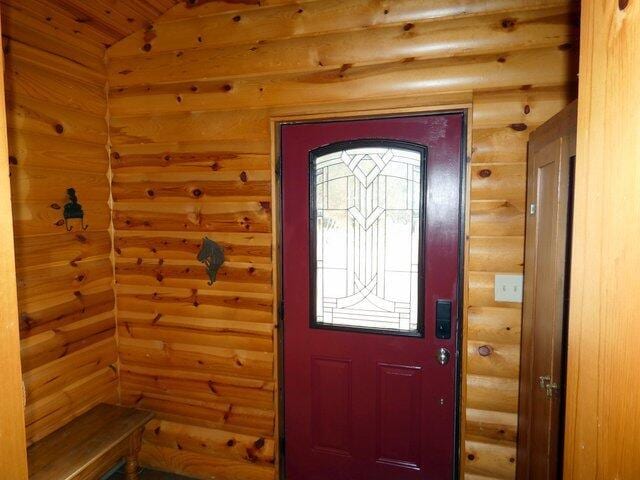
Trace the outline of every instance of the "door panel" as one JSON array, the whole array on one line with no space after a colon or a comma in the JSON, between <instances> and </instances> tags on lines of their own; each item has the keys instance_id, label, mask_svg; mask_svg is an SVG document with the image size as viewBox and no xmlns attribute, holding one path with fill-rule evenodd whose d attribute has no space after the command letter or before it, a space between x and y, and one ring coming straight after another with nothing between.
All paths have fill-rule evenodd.
<instances>
[{"instance_id":1,"label":"door panel","mask_svg":"<svg viewBox=\"0 0 640 480\"><path fill-rule=\"evenodd\" d=\"M576 109L575 103L532 133L529 145L529 160L527 201L529 213L527 220L525 256L525 271L519 413L518 418L518 479L560 479L561 444L564 372L564 338L565 334L567 269L570 242L568 236L570 222L571 162L575 153Z\"/></svg>"},{"instance_id":2,"label":"door panel","mask_svg":"<svg viewBox=\"0 0 640 480\"><path fill-rule=\"evenodd\" d=\"M284 406L286 479L295 480L382 480L445 479L453 476L456 397L458 282L461 229L461 172L463 113L446 114L282 126L282 277L284 308ZM436 301L451 301L450 335L436 335ZM450 361L442 366L436 359L440 347L452 352ZM442 329L442 315L446 316L446 307L437 317Z\"/></svg>"},{"instance_id":3,"label":"door panel","mask_svg":"<svg viewBox=\"0 0 640 480\"><path fill-rule=\"evenodd\" d=\"M342 359L319 358L315 356L312 360L311 375L312 414L312 447L315 451L348 456L352 454L351 442L351 433L353 429L351 415L351 398L352 384L351 361Z\"/></svg>"},{"instance_id":4,"label":"door panel","mask_svg":"<svg viewBox=\"0 0 640 480\"><path fill-rule=\"evenodd\" d=\"M422 413L422 397L421 393L422 377L422 368L418 367L378 364L378 371L377 420L378 424L377 453L377 461L388 464L419 469L421 461L420 457L422 432L413 426L420 424Z\"/></svg>"}]
</instances>

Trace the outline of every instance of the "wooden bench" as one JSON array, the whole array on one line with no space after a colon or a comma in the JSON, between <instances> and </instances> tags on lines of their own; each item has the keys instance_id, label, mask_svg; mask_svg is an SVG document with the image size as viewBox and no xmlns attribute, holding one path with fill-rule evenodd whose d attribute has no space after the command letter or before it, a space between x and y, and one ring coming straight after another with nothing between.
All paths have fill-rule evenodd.
<instances>
[{"instance_id":1,"label":"wooden bench","mask_svg":"<svg viewBox=\"0 0 640 480\"><path fill-rule=\"evenodd\" d=\"M142 434L146 423L154 417L152 412L105 404L100 404L89 411L73 420L62 428L31 445L28 449L29 478L33 480L95 480L108 471L122 458L126 458L126 479L137 480L137 457L141 446Z\"/></svg>"}]
</instances>

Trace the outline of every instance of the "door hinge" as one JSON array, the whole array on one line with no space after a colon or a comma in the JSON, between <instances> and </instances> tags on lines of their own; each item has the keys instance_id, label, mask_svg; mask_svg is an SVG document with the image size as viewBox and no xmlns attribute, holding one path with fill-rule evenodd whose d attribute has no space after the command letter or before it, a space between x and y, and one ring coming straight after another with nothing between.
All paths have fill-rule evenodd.
<instances>
[{"instance_id":1,"label":"door hinge","mask_svg":"<svg viewBox=\"0 0 640 480\"><path fill-rule=\"evenodd\" d=\"M281 321L283 320L284 316L284 300L280 300L278 304L278 320Z\"/></svg>"},{"instance_id":2,"label":"door hinge","mask_svg":"<svg viewBox=\"0 0 640 480\"><path fill-rule=\"evenodd\" d=\"M537 207L535 203L531 203L530 206L529 211L530 215L535 215L537 211Z\"/></svg>"}]
</instances>

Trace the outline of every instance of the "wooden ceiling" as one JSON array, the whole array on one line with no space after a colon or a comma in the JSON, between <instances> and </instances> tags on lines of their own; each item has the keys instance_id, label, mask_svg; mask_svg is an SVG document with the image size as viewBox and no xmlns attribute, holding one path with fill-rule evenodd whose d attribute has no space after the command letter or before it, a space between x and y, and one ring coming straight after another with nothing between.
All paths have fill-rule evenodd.
<instances>
[{"instance_id":1,"label":"wooden ceiling","mask_svg":"<svg viewBox=\"0 0 640 480\"><path fill-rule=\"evenodd\" d=\"M81 40L94 47L107 47L138 30L148 28L153 21L172 7L184 0L0 0L3 20L3 34L13 38L11 26L20 25L19 31L30 30L43 37L53 36L59 39L67 38L71 43ZM15 39L28 44L27 39Z\"/></svg>"}]
</instances>

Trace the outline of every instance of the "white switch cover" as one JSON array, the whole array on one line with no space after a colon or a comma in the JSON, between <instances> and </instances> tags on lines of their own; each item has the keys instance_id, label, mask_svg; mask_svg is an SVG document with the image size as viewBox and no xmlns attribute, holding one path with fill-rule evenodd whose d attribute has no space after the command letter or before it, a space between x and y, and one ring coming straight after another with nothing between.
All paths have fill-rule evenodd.
<instances>
[{"instance_id":1,"label":"white switch cover","mask_svg":"<svg viewBox=\"0 0 640 480\"><path fill-rule=\"evenodd\" d=\"M495 301L502 302L514 302L521 303L523 295L523 275L513 274L495 274Z\"/></svg>"}]
</instances>

